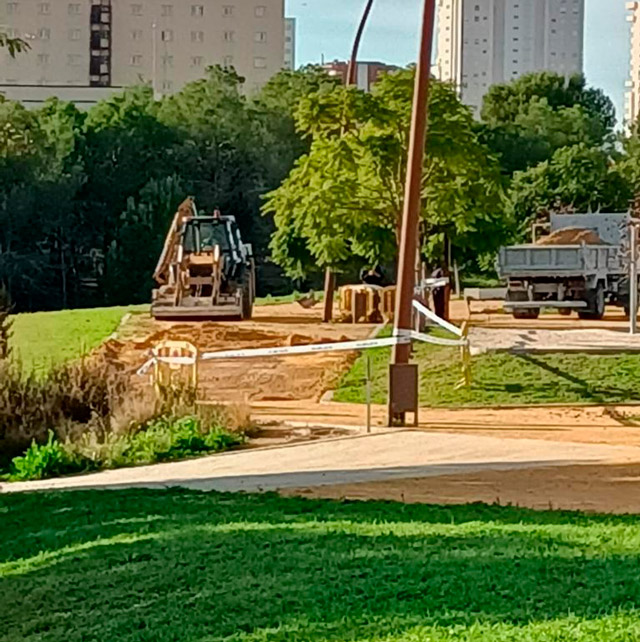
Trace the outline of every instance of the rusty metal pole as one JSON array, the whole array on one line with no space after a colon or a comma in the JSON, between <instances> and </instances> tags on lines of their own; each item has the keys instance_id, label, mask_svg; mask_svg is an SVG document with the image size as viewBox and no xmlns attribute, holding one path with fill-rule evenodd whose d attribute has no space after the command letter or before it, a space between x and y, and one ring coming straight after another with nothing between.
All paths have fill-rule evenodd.
<instances>
[{"instance_id":1,"label":"rusty metal pole","mask_svg":"<svg viewBox=\"0 0 640 642\"><path fill-rule=\"evenodd\" d=\"M427 118L433 37L435 18L435 0L425 0L420 50L416 72L405 191L399 255L398 280L395 315L395 332L412 329L412 303L415 286L415 267L418 248L422 174L426 142ZM411 354L411 344L399 344L394 347L393 356L393 364L408 364Z\"/></svg>"},{"instance_id":2,"label":"rusty metal pole","mask_svg":"<svg viewBox=\"0 0 640 642\"><path fill-rule=\"evenodd\" d=\"M352 86L357 84L357 60L361 39L372 8L374 0L367 0L361 21L360 21L352 49L351 56L347 72L346 86ZM335 273L329 267L325 271L324 296L323 321L328 322L332 321L333 313L334 294L336 283Z\"/></svg>"}]
</instances>

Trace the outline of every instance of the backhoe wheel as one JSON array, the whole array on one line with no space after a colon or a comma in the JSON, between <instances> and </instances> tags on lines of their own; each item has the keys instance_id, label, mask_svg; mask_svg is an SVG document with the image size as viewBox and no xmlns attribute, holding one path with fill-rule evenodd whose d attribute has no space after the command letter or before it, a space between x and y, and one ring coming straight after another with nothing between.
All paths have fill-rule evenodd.
<instances>
[{"instance_id":1,"label":"backhoe wheel","mask_svg":"<svg viewBox=\"0 0 640 642\"><path fill-rule=\"evenodd\" d=\"M242 320L249 320L252 318L254 298L253 290L254 291L253 281L251 273L252 272L246 271L243 277L242 284L242 295L241 299L242 303Z\"/></svg>"}]
</instances>

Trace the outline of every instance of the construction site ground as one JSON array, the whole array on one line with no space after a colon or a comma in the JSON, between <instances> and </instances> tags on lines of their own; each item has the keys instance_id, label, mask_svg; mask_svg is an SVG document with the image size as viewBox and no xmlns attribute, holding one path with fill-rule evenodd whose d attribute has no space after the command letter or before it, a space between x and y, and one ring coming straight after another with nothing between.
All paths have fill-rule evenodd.
<instances>
[{"instance_id":1,"label":"construction site ground","mask_svg":"<svg viewBox=\"0 0 640 642\"><path fill-rule=\"evenodd\" d=\"M364 434L365 410L364 406L321 402L324 394L331 389L355 355L340 352L290 357L213 361L203 364L200 371L201 395L206 402L233 402L249 405L254 419L266 428L258 448L175 464L106 472L90 476L6 486L2 490L99 486L175 485L226 490L276 490L316 497L375 498L435 503L483 501L542 508L548 507L613 512L640 512L640 427L636 427L634 407L602 407L596 406L478 409L421 409L419 430L386 432L386 408L373 407L373 435ZM367 338L377 330L373 325L322 325L319 309L305 310L295 303L258 308L252 323L158 323L142 315L133 315L101 349L116 366L134 370L146 360L150 348L164 338L188 340L206 351L288 345ZM600 328L625 332L625 322L620 313L611 309L601 322L587 322L545 313L538 321L517 321L499 312L497 304L475 303L474 323L483 328L553 329ZM453 320L461 320L467 313L463 303L454 302Z\"/></svg>"}]
</instances>

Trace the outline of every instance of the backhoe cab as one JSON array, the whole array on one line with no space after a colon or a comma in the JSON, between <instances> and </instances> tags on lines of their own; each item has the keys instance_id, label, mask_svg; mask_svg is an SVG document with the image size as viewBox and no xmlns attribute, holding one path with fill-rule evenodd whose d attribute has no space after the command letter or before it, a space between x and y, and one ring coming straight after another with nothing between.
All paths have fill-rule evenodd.
<instances>
[{"instance_id":1,"label":"backhoe cab","mask_svg":"<svg viewBox=\"0 0 640 642\"><path fill-rule=\"evenodd\" d=\"M251 319L255 295L255 267L251 245L243 243L234 217L221 215L217 209L212 216L203 216L199 214L192 199L187 199L180 207L173 221L154 275L159 287L153 291L151 311L156 319L214 320L219 319Z\"/></svg>"}]
</instances>

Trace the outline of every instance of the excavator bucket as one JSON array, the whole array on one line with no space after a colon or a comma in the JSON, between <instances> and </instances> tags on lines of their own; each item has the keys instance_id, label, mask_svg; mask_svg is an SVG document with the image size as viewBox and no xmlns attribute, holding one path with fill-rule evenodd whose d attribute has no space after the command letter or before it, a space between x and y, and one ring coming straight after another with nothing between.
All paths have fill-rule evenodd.
<instances>
[{"instance_id":1,"label":"excavator bucket","mask_svg":"<svg viewBox=\"0 0 640 642\"><path fill-rule=\"evenodd\" d=\"M240 233L234 217L221 215L217 210L212 216L203 216L198 213L193 199L187 199L180 207L173 220L154 274L159 287L154 290L151 311L156 319L208 320L227 319L251 319L255 293L255 267L250 244L242 244Z\"/></svg>"}]
</instances>

